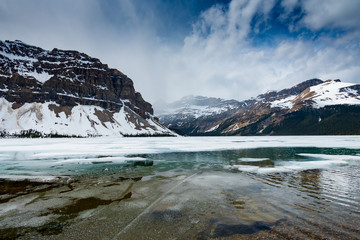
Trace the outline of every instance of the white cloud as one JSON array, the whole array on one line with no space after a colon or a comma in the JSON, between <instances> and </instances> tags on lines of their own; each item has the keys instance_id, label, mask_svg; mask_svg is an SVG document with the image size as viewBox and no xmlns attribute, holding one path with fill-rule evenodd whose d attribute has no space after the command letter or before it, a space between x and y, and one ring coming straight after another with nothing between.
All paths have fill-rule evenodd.
<instances>
[{"instance_id":1,"label":"white cloud","mask_svg":"<svg viewBox=\"0 0 360 240\"><path fill-rule=\"evenodd\" d=\"M165 41L157 35L157 26L161 20L161 16L156 16L147 5L138 6L134 1L126 0L116 1L117 15L111 17L101 10L100 0L57 1L35 0L30 2L25 0L1 0L0 5L0 39L17 39L49 49L56 47L64 49L76 49L98 58L111 67L117 68L133 79L136 90L142 93L145 100L153 102L159 99L173 100L189 94L241 99L245 99L272 89L281 89L314 77L327 78L339 78L344 81L359 82L360 50L358 33L354 31L341 35L337 39L321 37L314 41L302 38L296 39L284 39L273 46L253 46L248 34L253 30L250 25L254 15L258 14L267 26L275 0L233 0L229 6L215 5L202 13L194 24L194 30L185 37L182 47ZM339 27L348 26L355 28L359 25L352 20L360 21L358 16L354 16L351 3L356 1L298 1L294 0L281 2L286 9L283 18L290 14L294 8L303 2L307 15L301 23L313 30L325 27ZM327 10L332 3L335 9ZM320 17L315 16L318 11ZM260 31L258 27L254 31Z\"/></svg>"},{"instance_id":2,"label":"white cloud","mask_svg":"<svg viewBox=\"0 0 360 240\"><path fill-rule=\"evenodd\" d=\"M359 12L360 8L360 1L356 0L315 0L305 0L303 4L306 14L305 18L303 19L303 23L309 28L314 30L318 30L322 28L335 28L337 27L346 29L351 28L360 29L360 16Z\"/></svg>"},{"instance_id":3,"label":"white cloud","mask_svg":"<svg viewBox=\"0 0 360 240\"><path fill-rule=\"evenodd\" d=\"M321 38L315 41L303 39L285 39L277 45L270 47L253 47L247 36L251 30L250 22L255 13L262 13L266 18L275 3L265 8L260 7L265 3L269 4L269 1L241 1L233 0L227 11L217 5L202 14L192 34L187 37L178 61L182 61L182 67L181 78L184 86L189 86L187 92L180 91L179 87L169 90L173 95L194 94L203 94L226 98L245 99L268 90L289 87L305 80L316 77L323 78L340 78L344 81L359 82L357 76L359 64L359 46L353 51L344 47L350 44L355 39L348 35L340 36L337 40ZM286 5L289 9L297 6L298 2ZM176 82L176 77L170 79Z\"/></svg>"}]
</instances>

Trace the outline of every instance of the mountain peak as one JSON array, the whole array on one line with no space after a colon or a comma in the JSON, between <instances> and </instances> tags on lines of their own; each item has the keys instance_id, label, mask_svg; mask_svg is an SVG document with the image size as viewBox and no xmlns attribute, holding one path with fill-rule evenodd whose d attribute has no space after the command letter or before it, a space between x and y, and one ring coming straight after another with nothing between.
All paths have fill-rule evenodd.
<instances>
[{"instance_id":1,"label":"mountain peak","mask_svg":"<svg viewBox=\"0 0 360 240\"><path fill-rule=\"evenodd\" d=\"M215 109L211 100L203 101L201 106L195 105L187 105L180 101L176 103L177 107L166 113L159 116L161 121L167 126L180 134L195 135L244 135L279 134L356 134L360 133L357 128L353 129L338 126L338 121L356 121L351 122L352 126L359 126L360 129L358 118L353 116L360 116L360 86L353 83L343 83L339 79L323 81L315 78L300 83L292 87L277 91L272 91L262 94L255 98L241 102L236 102L233 107L223 108L223 111L209 111L209 109ZM227 103L227 100L217 99L219 105ZM322 119L320 124L318 119Z\"/></svg>"},{"instance_id":2,"label":"mountain peak","mask_svg":"<svg viewBox=\"0 0 360 240\"><path fill-rule=\"evenodd\" d=\"M290 88L288 88L278 91L271 91L264 94L262 94L258 95L257 99L262 99L269 102L287 98L291 96L297 95L299 94L307 88L313 86L323 83L323 81L319 79L315 78L314 79L310 79L302 82Z\"/></svg>"},{"instance_id":3,"label":"mountain peak","mask_svg":"<svg viewBox=\"0 0 360 240\"><path fill-rule=\"evenodd\" d=\"M357 85L353 83L346 83L342 82L338 79L335 80L328 80L320 84L310 87L297 96L293 101L294 104L300 104L306 102L311 102L312 105L317 108L334 105L340 105L349 104L347 105L356 104L360 104L360 96L352 96L347 90L348 88Z\"/></svg>"},{"instance_id":4,"label":"mountain peak","mask_svg":"<svg viewBox=\"0 0 360 240\"><path fill-rule=\"evenodd\" d=\"M169 132L166 128L159 124L153 116L153 110L151 104L143 100L141 94L135 91L132 80L118 70L109 68L98 59L77 51L54 49L50 51L18 41L0 41L0 91L1 105L11 109L7 112L2 111L1 116L4 130L12 132L31 129L45 133L54 132L67 134L76 129L77 135L114 135L140 133L152 133ZM12 125L12 117L16 119L17 125ZM32 124L21 123L25 119ZM50 117L45 121L45 116ZM28 118L23 114L29 114Z\"/></svg>"}]
</instances>

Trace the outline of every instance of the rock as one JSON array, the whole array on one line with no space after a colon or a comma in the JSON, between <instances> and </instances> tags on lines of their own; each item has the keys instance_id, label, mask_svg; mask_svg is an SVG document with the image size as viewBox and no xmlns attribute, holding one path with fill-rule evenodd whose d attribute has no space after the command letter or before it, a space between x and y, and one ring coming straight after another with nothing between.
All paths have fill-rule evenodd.
<instances>
[{"instance_id":1,"label":"rock","mask_svg":"<svg viewBox=\"0 0 360 240\"><path fill-rule=\"evenodd\" d=\"M149 129L159 133L166 132L170 132L154 118L152 105L144 100L139 92L135 91L132 80L117 69L112 69L98 59L76 51L68 51L55 48L50 51L37 47L26 44L20 41L0 41L0 97L13 104L14 108L18 109L27 103L50 103L49 108L55 112L58 118L61 111L70 117L72 108L79 105L88 106L96 106L102 108L101 115L99 108L96 115L101 118L101 123L104 127L108 127L104 122L108 121L119 125L121 121L116 121L113 117L114 113L118 113L122 109L126 112L125 121L131 121L137 131ZM92 133L97 130L91 129ZM134 132L124 132L128 133L134 134Z\"/></svg>"}]
</instances>

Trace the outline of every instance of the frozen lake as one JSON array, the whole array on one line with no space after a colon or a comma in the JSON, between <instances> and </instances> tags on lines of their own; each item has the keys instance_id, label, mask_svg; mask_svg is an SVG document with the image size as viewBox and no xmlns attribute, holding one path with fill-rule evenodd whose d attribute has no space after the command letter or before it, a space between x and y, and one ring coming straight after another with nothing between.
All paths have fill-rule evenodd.
<instances>
[{"instance_id":1,"label":"frozen lake","mask_svg":"<svg viewBox=\"0 0 360 240\"><path fill-rule=\"evenodd\" d=\"M0 211L0 238L79 239L206 239L212 238L231 239L254 239L258 238L277 239L297 238L301 239L338 238L357 239L360 234L360 136L304 136L272 137L208 137L120 138L54 139L0 139L0 176L1 180Z\"/></svg>"},{"instance_id":2,"label":"frozen lake","mask_svg":"<svg viewBox=\"0 0 360 240\"><path fill-rule=\"evenodd\" d=\"M360 149L360 137L356 136L326 136L322 137L304 136L292 136L290 137L196 137L132 138L88 138L78 139L74 138L50 139L0 139L0 174L1 178L21 179L25 178L50 179L57 177L71 176L88 171L95 171L107 169L111 171L112 167L119 168L126 163L143 160L142 154L152 154L182 152L198 152L247 149L264 148L285 148L304 147ZM298 156L303 161L291 161L295 159L277 159L273 167L267 166L256 168L247 168L248 164L241 164L241 158L238 162L240 170L260 173L298 170L343 165L360 159L359 155L340 156L336 154L320 155L322 154L313 155L299 152ZM163 164L163 160L153 159L155 168L158 164ZM177 165L183 163L188 164L188 160L177 159ZM236 168L224 160L224 170L228 167ZM213 162L206 159L209 162L210 166ZM252 159L248 161L257 161L257 159ZM99 163L100 167L93 165ZM269 158L265 154L264 158ZM171 168L171 162L168 167Z\"/></svg>"}]
</instances>

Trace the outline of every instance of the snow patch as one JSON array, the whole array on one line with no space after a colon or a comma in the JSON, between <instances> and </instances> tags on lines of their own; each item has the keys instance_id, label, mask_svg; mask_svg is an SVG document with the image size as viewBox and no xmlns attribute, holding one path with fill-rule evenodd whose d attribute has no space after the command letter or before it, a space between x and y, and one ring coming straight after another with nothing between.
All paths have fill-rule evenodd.
<instances>
[{"instance_id":1,"label":"snow patch","mask_svg":"<svg viewBox=\"0 0 360 240\"><path fill-rule=\"evenodd\" d=\"M206 132L211 132L215 130L219 127L220 124L218 124L213 127L205 131Z\"/></svg>"},{"instance_id":2,"label":"snow patch","mask_svg":"<svg viewBox=\"0 0 360 240\"><path fill-rule=\"evenodd\" d=\"M34 58L32 58L25 56L21 56L8 53L4 52L0 52L0 55L2 55L9 59L13 61L13 60L28 61L33 62L37 62L38 60Z\"/></svg>"},{"instance_id":3,"label":"snow patch","mask_svg":"<svg viewBox=\"0 0 360 240\"><path fill-rule=\"evenodd\" d=\"M291 96L290 96L286 98L278 100L271 102L270 103L272 108L278 107L281 108L291 109L293 106L293 102L292 102L296 97L298 95L293 95Z\"/></svg>"},{"instance_id":4,"label":"snow patch","mask_svg":"<svg viewBox=\"0 0 360 240\"><path fill-rule=\"evenodd\" d=\"M52 77L55 75L47 74L49 73L45 72L39 73L35 71L31 72L23 72L22 76L29 76L33 77L38 81L42 83L44 83Z\"/></svg>"},{"instance_id":5,"label":"snow patch","mask_svg":"<svg viewBox=\"0 0 360 240\"><path fill-rule=\"evenodd\" d=\"M346 88L357 84L352 83L346 83L334 81L327 81L323 83L310 88L310 92L313 92L315 95L310 99L316 102L312 105L317 108L320 108L331 105L342 105L347 104L352 105L356 105L360 104L360 98L351 96L354 92L350 90L342 92L340 91L342 88Z\"/></svg>"}]
</instances>

